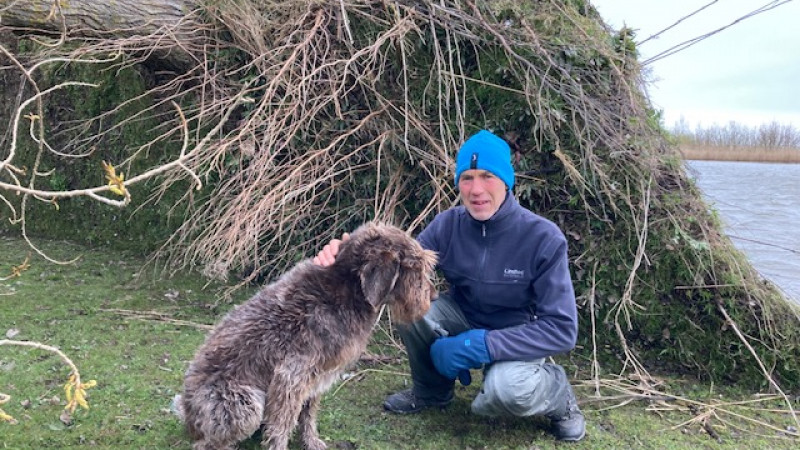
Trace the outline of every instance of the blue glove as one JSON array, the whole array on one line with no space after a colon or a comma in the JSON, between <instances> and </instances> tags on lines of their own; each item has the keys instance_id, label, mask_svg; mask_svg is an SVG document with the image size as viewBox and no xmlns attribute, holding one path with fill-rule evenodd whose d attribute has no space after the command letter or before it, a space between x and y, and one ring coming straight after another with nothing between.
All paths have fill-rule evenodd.
<instances>
[{"instance_id":1,"label":"blue glove","mask_svg":"<svg viewBox=\"0 0 800 450\"><path fill-rule=\"evenodd\" d=\"M476 369L492 361L486 343L486 329L473 329L452 337L442 337L437 339L430 348L430 352L433 363L438 372L450 379L459 378L460 382L465 385L470 384L471 380L468 369Z\"/></svg>"}]
</instances>

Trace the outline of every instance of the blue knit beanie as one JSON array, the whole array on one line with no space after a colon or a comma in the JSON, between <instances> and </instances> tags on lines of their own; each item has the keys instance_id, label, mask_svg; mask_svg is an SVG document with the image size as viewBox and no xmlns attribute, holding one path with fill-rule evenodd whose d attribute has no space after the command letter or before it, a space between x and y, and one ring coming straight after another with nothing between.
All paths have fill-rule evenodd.
<instances>
[{"instance_id":1,"label":"blue knit beanie","mask_svg":"<svg viewBox=\"0 0 800 450\"><path fill-rule=\"evenodd\" d=\"M511 164L511 153L509 145L502 139L487 130L481 130L468 139L460 148L456 160L456 167L455 180L456 186L463 171L470 169L478 169L485 170L494 174L504 182L509 190L514 187L514 170Z\"/></svg>"}]
</instances>

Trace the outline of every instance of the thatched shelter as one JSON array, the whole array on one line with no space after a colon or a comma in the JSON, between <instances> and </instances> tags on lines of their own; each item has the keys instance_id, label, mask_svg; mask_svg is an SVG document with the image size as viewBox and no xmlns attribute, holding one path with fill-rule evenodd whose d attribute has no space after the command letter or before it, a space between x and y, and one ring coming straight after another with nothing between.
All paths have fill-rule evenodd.
<instances>
[{"instance_id":1,"label":"thatched shelter","mask_svg":"<svg viewBox=\"0 0 800 450\"><path fill-rule=\"evenodd\" d=\"M515 192L524 206L557 222L567 234L581 315L582 344L572 357L592 380L614 375L647 381L652 371L685 372L705 378L796 389L800 380L800 312L760 278L731 245L685 172L683 162L647 99L631 30L611 31L587 1L573 0L527 2L471 0L404 1L244 0L203 3L173 22L139 34L108 31L92 35L68 28L36 39L29 28L5 28L17 49L4 45L6 86L18 86L4 122L10 125L0 148L1 217L11 219L29 235L83 229L71 237L97 242L112 241L155 252L157 264L174 269L197 269L209 276L270 277L298 259L314 253L326 241L370 218L389 220L416 232L437 212L453 204L453 157L460 142L474 131L487 127L507 139L514 151L518 182ZM128 175L125 181L107 172L111 186L103 182L102 160ZM99 196L128 207L120 211L97 201Z\"/></svg>"}]
</instances>

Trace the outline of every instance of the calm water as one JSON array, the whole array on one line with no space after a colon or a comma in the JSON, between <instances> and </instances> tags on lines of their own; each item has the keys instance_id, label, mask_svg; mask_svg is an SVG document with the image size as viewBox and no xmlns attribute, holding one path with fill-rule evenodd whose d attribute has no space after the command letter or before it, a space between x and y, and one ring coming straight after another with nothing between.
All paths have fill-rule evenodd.
<instances>
[{"instance_id":1,"label":"calm water","mask_svg":"<svg viewBox=\"0 0 800 450\"><path fill-rule=\"evenodd\" d=\"M772 281L782 289L788 297L800 302L800 164L786 164L708 161L688 161L689 170L709 202L719 211L732 242L746 254L756 269L766 278Z\"/></svg>"}]
</instances>

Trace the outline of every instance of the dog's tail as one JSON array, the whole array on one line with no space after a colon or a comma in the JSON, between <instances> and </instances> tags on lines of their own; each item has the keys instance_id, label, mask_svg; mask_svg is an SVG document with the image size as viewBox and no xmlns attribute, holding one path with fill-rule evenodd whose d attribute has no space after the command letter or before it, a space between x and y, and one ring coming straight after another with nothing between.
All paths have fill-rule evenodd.
<instances>
[{"instance_id":1,"label":"dog's tail","mask_svg":"<svg viewBox=\"0 0 800 450\"><path fill-rule=\"evenodd\" d=\"M171 413L178 417L181 422L185 422L185 414L183 408L182 396L180 394L176 394L173 398L169 406L169 409Z\"/></svg>"}]
</instances>

